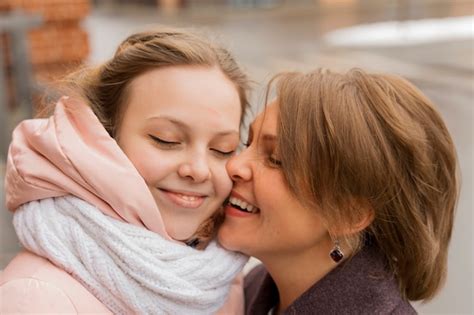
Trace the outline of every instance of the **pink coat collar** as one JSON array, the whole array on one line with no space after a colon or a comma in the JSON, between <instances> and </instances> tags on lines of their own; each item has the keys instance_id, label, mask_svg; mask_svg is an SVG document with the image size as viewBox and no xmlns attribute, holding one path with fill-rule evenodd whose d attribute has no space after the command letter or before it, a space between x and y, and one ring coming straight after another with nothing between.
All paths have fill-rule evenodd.
<instances>
[{"instance_id":1,"label":"pink coat collar","mask_svg":"<svg viewBox=\"0 0 474 315\"><path fill-rule=\"evenodd\" d=\"M144 180L133 165L96 117L90 107L79 101L63 97L56 105L54 115L47 119L33 119L24 121L15 128L8 155L5 181L7 209L14 211L21 205L29 201L72 194L96 206L104 213L110 216L138 226L142 226L171 240L167 233L158 208Z\"/></svg>"}]
</instances>

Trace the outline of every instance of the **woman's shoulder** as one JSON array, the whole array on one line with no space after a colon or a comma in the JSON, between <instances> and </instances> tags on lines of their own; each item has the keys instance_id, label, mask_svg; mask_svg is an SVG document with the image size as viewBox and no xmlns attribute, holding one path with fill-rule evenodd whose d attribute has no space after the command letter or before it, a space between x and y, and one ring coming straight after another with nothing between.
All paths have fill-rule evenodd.
<instances>
[{"instance_id":1,"label":"woman's shoulder","mask_svg":"<svg viewBox=\"0 0 474 315\"><path fill-rule=\"evenodd\" d=\"M291 304L284 314L296 314L368 313L399 314L417 314L409 302L402 298L395 278L387 269L383 258L377 250L372 248L365 248L351 259L339 266L311 287ZM246 314L267 314L278 302L278 293L275 283L263 265L259 265L250 271L245 278L244 286L245 290L245 304Z\"/></svg>"},{"instance_id":2,"label":"woman's shoulder","mask_svg":"<svg viewBox=\"0 0 474 315\"><path fill-rule=\"evenodd\" d=\"M295 301L288 309L288 313L295 311L299 314L306 314L306 311L321 313L396 314L417 314L409 302L402 298L395 276L389 270L383 256L377 248L366 247L350 259L336 268L315 284Z\"/></svg>"},{"instance_id":3,"label":"woman's shoulder","mask_svg":"<svg viewBox=\"0 0 474 315\"><path fill-rule=\"evenodd\" d=\"M0 294L2 302L0 309L0 313L73 313L110 313L105 306L101 303L76 280L66 272L56 266L46 259L27 251L23 251L15 257L0 275Z\"/></svg>"}]
</instances>

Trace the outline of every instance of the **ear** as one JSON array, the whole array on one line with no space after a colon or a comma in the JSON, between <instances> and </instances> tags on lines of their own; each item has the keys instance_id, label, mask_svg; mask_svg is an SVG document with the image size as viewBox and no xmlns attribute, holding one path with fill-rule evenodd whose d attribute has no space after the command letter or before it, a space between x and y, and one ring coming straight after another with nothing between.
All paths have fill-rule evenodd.
<instances>
[{"instance_id":1,"label":"ear","mask_svg":"<svg viewBox=\"0 0 474 315\"><path fill-rule=\"evenodd\" d=\"M371 207L366 207L368 208L364 208L363 214L362 214L360 219L356 223L351 225L347 232L351 234L354 234L360 232L368 227L373 221L375 217L375 212L373 208Z\"/></svg>"},{"instance_id":2,"label":"ear","mask_svg":"<svg viewBox=\"0 0 474 315\"><path fill-rule=\"evenodd\" d=\"M330 234L336 236L348 236L359 233L368 227L373 221L375 217L375 213L374 209L368 200L359 198L353 198L348 203L347 207L351 208L350 212L353 214L353 217L346 220L338 225L333 225L330 230Z\"/></svg>"}]
</instances>

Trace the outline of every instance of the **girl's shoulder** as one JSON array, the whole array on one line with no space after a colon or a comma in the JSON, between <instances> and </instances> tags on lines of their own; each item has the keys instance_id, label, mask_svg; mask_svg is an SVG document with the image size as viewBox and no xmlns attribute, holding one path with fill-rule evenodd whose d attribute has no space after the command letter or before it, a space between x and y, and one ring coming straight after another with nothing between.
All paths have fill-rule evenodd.
<instances>
[{"instance_id":1,"label":"girl's shoulder","mask_svg":"<svg viewBox=\"0 0 474 315\"><path fill-rule=\"evenodd\" d=\"M0 308L0 313L65 313L73 314L82 313L110 313L107 308L70 275L46 259L27 251L23 251L15 257L0 275L0 295L2 302Z\"/></svg>"}]
</instances>

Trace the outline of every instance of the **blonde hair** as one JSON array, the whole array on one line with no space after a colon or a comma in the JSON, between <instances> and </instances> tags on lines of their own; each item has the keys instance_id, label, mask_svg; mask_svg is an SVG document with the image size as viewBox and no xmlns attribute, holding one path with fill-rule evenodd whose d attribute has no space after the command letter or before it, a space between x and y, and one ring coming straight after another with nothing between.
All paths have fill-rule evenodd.
<instances>
[{"instance_id":1,"label":"blonde hair","mask_svg":"<svg viewBox=\"0 0 474 315\"><path fill-rule=\"evenodd\" d=\"M275 77L270 83L277 81L277 97L279 109L277 150L282 161L282 169L291 191L308 205L318 210L329 226L356 224L369 206L374 213L374 221L362 232L355 237L360 249L365 238L370 238L383 252L390 268L398 280L401 295L410 300L431 299L443 283L447 270L447 250L452 231L456 200L458 196L457 161L454 144L442 119L430 101L416 88L404 79L393 75L369 74L359 69L353 69L344 74L335 73L322 69L309 73L284 73Z\"/></svg>"},{"instance_id":2,"label":"blonde hair","mask_svg":"<svg viewBox=\"0 0 474 315\"><path fill-rule=\"evenodd\" d=\"M249 89L249 81L245 74L228 51L195 31L168 27L157 27L156 29L131 35L122 42L111 59L96 67L84 67L66 76L61 83L61 93L74 94L84 99L94 112L110 135L114 138L119 127L124 107L128 101L130 84L135 78L149 70L163 67L188 65L193 66L218 67L229 80L233 82L239 94L241 106L241 125L248 106L247 93ZM204 248L214 236L223 216L222 210L218 210L208 219L203 222L194 236L189 241L198 248ZM51 114L53 106L48 105L40 111L39 116L47 116Z\"/></svg>"}]
</instances>

